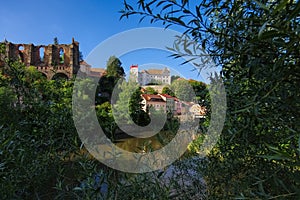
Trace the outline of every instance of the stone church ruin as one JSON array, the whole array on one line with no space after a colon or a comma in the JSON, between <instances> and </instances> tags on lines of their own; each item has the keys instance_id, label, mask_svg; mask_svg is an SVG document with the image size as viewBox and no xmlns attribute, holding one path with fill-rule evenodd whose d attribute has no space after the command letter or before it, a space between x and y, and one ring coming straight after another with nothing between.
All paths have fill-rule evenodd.
<instances>
[{"instance_id":1,"label":"stone church ruin","mask_svg":"<svg viewBox=\"0 0 300 200\"><path fill-rule=\"evenodd\" d=\"M22 44L15 44L10 42L4 41L3 43L5 46L5 57L11 60L16 61L20 61L27 66L35 66L46 78L50 80L59 78L70 79L73 75L77 73L80 67L80 61L79 42L75 41L73 37L71 44L54 44L44 45Z\"/></svg>"}]
</instances>

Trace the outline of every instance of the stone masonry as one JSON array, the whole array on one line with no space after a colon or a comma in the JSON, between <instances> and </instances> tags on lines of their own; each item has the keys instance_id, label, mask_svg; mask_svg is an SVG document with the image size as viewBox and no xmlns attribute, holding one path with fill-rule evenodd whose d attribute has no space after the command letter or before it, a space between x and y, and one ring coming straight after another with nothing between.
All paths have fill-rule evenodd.
<instances>
[{"instance_id":1,"label":"stone masonry","mask_svg":"<svg viewBox=\"0 0 300 200\"><path fill-rule=\"evenodd\" d=\"M16 44L9 42L5 41L4 43L6 47L5 57L11 60L23 62L26 66L35 66L43 75L49 79L63 78L68 79L72 78L73 74L77 73L80 67L79 60L79 43L73 39L71 44L54 44L44 45L22 44Z\"/></svg>"}]
</instances>

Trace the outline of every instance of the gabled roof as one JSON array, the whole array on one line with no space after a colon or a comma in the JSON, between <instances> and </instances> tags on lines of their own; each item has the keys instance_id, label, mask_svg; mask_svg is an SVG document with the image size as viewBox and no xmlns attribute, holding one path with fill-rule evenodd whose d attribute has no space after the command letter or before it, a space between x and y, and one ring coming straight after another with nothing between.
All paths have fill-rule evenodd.
<instances>
[{"instance_id":1,"label":"gabled roof","mask_svg":"<svg viewBox=\"0 0 300 200\"><path fill-rule=\"evenodd\" d=\"M199 104L193 104L195 105L191 106L189 110L191 110L189 111L199 115L205 115L207 110L206 109L204 106L200 106Z\"/></svg>"},{"instance_id":2,"label":"gabled roof","mask_svg":"<svg viewBox=\"0 0 300 200\"><path fill-rule=\"evenodd\" d=\"M100 77L106 74L106 70L102 68L91 68L90 71L89 76L98 77Z\"/></svg>"},{"instance_id":3,"label":"gabled roof","mask_svg":"<svg viewBox=\"0 0 300 200\"><path fill-rule=\"evenodd\" d=\"M84 61L80 61L80 65L90 67L92 66L90 65L86 62L83 60Z\"/></svg>"},{"instance_id":4,"label":"gabled roof","mask_svg":"<svg viewBox=\"0 0 300 200\"><path fill-rule=\"evenodd\" d=\"M159 101L164 102L164 101L160 95L146 94L142 94L142 97L147 101L157 101L155 102Z\"/></svg>"},{"instance_id":5,"label":"gabled roof","mask_svg":"<svg viewBox=\"0 0 300 200\"><path fill-rule=\"evenodd\" d=\"M146 73L152 75L160 75L166 73L170 73L170 70L169 69L165 67L164 69L152 69L142 70L141 73Z\"/></svg>"},{"instance_id":6,"label":"gabled roof","mask_svg":"<svg viewBox=\"0 0 300 200\"><path fill-rule=\"evenodd\" d=\"M106 71L106 69L102 68L91 68L90 71L92 72L105 73Z\"/></svg>"}]
</instances>

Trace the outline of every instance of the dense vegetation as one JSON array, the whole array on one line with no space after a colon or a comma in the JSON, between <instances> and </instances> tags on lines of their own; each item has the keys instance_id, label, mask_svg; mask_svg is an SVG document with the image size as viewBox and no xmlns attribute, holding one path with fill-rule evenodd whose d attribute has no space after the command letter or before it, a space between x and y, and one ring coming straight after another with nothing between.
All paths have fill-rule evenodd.
<instances>
[{"instance_id":1,"label":"dense vegetation","mask_svg":"<svg viewBox=\"0 0 300 200\"><path fill-rule=\"evenodd\" d=\"M192 160L195 172L187 179L193 183L187 188L179 184L182 177L172 177L165 182L163 171L137 175L118 172L101 165L87 153L76 133L72 117L72 92L73 80L64 80L48 81L33 67L25 67L22 63L5 60L2 46L0 50L1 59L5 61L0 71L0 199L166 199L170 198L185 199L198 199L206 197L210 199L300 199L300 155L299 114L300 91L299 87L300 67L300 38L299 34L300 6L299 1L272 0L252 1L226 0L222 1L208 0L198 2L185 0L145 0L137 2L137 8L125 2L122 17L138 15L144 19L148 17L151 22L162 22L166 27L177 25L183 28L188 37L197 42L188 44L180 37L176 44L184 48L173 48L175 57L188 55L192 58L199 58L193 54L193 48L203 48L222 69L219 78L223 80L227 95L227 109L225 126L218 143L204 160ZM99 122L109 137L113 139L116 128L112 115L112 109L109 102L113 86L124 74L121 68L121 62L113 56L108 63L110 69L108 74L100 80L100 84L105 86L96 90L103 95L96 97L96 111ZM209 99L204 85L189 81L202 103L209 107ZM179 122L172 117L163 130L176 132ZM139 118L141 114L139 109L141 105L131 102L132 109L131 116ZM203 138L199 137L196 142L188 147L195 153ZM173 164L180 168L191 170L184 160ZM167 143L170 138L161 138L161 143ZM206 120L201 128L205 130L208 125ZM204 177L206 184L201 184L200 177ZM196 65L198 59L190 59ZM134 94L139 97L139 89ZM189 175L188 171L183 175Z\"/></svg>"},{"instance_id":2,"label":"dense vegetation","mask_svg":"<svg viewBox=\"0 0 300 200\"><path fill-rule=\"evenodd\" d=\"M137 1L136 6L125 1L122 13L122 18L137 15L141 16L141 21L149 18L151 23L160 22L167 27L178 25L184 29L186 35L198 43L188 43L181 36L173 49L175 57L189 55L193 64L198 65L194 59L202 55L193 55L194 49L202 48L213 58L217 65L222 67L221 76L226 88L228 106L225 126L218 144L208 156L208 162L204 163L204 170L208 188L208 197L212 199L300 199L300 159L299 110L300 94L299 90L300 64L299 50L300 6L299 1L271 0L251 1L227 0L223 1L207 0L198 2L185 0L180 1L168 0L150 0L148 1ZM199 68L204 67L198 64Z\"/></svg>"},{"instance_id":3,"label":"dense vegetation","mask_svg":"<svg viewBox=\"0 0 300 200\"><path fill-rule=\"evenodd\" d=\"M8 61L6 65L1 69L0 76L0 91L1 107L0 130L1 134L0 139L0 163L0 179L1 185L0 195L2 199L29 199L30 197L43 198L53 192L56 182L66 175L66 169L70 170L73 166L66 167L68 163L63 161L69 157L71 152L76 152L79 148L80 142L73 124L71 108L72 82L56 81L48 81L33 67L25 67L22 63Z\"/></svg>"},{"instance_id":4,"label":"dense vegetation","mask_svg":"<svg viewBox=\"0 0 300 200\"><path fill-rule=\"evenodd\" d=\"M102 165L88 153L78 135L73 121L72 110L72 97L74 80L46 80L43 75L32 66L27 68L22 62L6 60L3 51L5 47L1 43L1 58L5 61L0 71L0 109L1 113L0 122L0 199L114 199L118 199L120 195L123 199L142 198L148 194L150 198L160 198L169 196L172 188L177 187L179 192L180 187L175 185L175 181L171 184L166 184L160 179L162 172L134 175L118 172ZM119 79L121 83L120 88L125 87L124 91L120 93L118 101L122 101L123 95L129 94L125 86L132 84L133 88L138 85L122 80L123 73L120 69L121 75L116 74L111 70L112 75L106 75L98 82L101 87L96 90L104 96L95 95L95 108L99 123L108 137L114 142L116 135L117 126L112 115L112 107L110 103L113 87L101 88L106 85L114 85ZM129 102L130 115L135 123L143 126L150 122L148 114L141 109L141 91L138 86L134 91ZM156 141L163 145L167 144L176 133L179 125L178 119L170 117L165 125L161 133L157 135ZM135 144L130 149L153 151L153 146L150 140ZM79 88L89 90L94 82L90 79L81 79L79 83ZM195 153L197 144L190 149L190 153ZM84 92L80 94L83 98L87 98ZM187 195L180 192L176 195ZM148 188L142 188L147 184ZM120 61L116 63L120 66Z\"/></svg>"}]
</instances>

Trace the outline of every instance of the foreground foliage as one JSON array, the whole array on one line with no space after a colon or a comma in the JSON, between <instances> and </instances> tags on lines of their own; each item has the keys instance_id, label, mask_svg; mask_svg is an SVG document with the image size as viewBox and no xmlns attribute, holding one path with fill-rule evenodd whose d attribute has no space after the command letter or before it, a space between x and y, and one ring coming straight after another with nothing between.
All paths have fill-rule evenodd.
<instances>
[{"instance_id":1,"label":"foreground foliage","mask_svg":"<svg viewBox=\"0 0 300 200\"><path fill-rule=\"evenodd\" d=\"M26 199L33 196L40 197L54 191L51 188L55 182L56 177L59 177L58 169L63 166L63 160L72 152L76 151L79 143L72 120L71 105L71 96L72 92L70 82L46 81L33 67L26 68L21 64L17 62L9 62L1 71L0 75L1 79L0 93L1 105L0 129L1 135L0 139L1 151L0 155L1 165L0 177L1 185L0 196L5 199L15 199L19 198ZM39 192L46 191L42 194Z\"/></svg>"},{"instance_id":2,"label":"foreground foliage","mask_svg":"<svg viewBox=\"0 0 300 200\"><path fill-rule=\"evenodd\" d=\"M135 175L119 172L102 165L87 152L79 138L74 125L72 113L72 92L74 81L59 80L53 81L46 80L34 67L26 67L22 63L6 60L5 65L0 68L0 109L1 113L0 120L0 199L131 199L135 198L152 199L165 199L172 195L184 197L195 196L198 191L190 186L187 193L181 186L176 185L177 180L170 176L171 184L165 184L161 177L164 171L139 175ZM95 107L99 122L107 136L113 140L116 127L112 114L110 103L106 102ZM178 119L170 119L164 128L165 132L158 136L161 143L168 142L170 135L167 131L176 133L178 126ZM130 101L133 118L140 116L140 104L133 101L140 102L140 90L136 90ZM87 90L93 87L91 79L80 80L79 88ZM153 149L146 142L140 149ZM87 99L87 94L82 92L77 95ZM199 182L199 188L203 186Z\"/></svg>"},{"instance_id":3,"label":"foreground foliage","mask_svg":"<svg viewBox=\"0 0 300 200\"><path fill-rule=\"evenodd\" d=\"M204 169L208 186L208 191L210 199L226 199L230 198L243 199L300 199L300 157L299 112L300 92L298 86L300 82L299 32L300 24L300 1L275 1L271 0L255 1L246 1L232 0L218 1L212 0L196 2L196 1L150 0L148 1L137 1L137 7L125 1L121 18L136 15L141 16L141 21L149 18L151 23L161 22L167 27L177 25L184 28L186 35L178 38L173 48L175 57L190 56L193 63L201 69L201 63L205 62L206 57L195 53L195 49L203 48L214 60L222 68L221 75L226 88L228 105L227 118L219 143L210 154ZM186 37L193 39L196 43L187 43ZM198 63L199 56L202 60Z\"/></svg>"}]
</instances>

